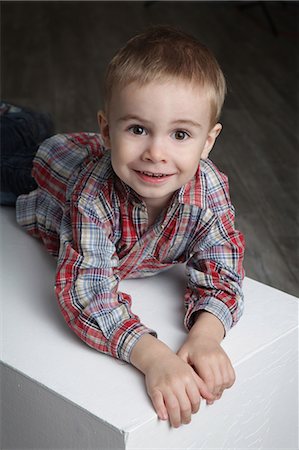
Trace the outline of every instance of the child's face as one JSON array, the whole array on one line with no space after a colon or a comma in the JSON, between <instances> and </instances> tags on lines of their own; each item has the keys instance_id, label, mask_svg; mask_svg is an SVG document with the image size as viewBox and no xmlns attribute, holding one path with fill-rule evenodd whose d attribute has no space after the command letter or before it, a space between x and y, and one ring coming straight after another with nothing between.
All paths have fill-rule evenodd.
<instances>
[{"instance_id":1,"label":"child's face","mask_svg":"<svg viewBox=\"0 0 299 450\"><path fill-rule=\"evenodd\" d=\"M100 128L106 144L111 150L112 166L117 176L142 197L147 205L157 208L164 208L175 191L182 187L194 176L201 158L207 158L217 136L221 130L220 123L210 128L210 103L203 87L178 80L163 81L154 81L144 86L133 83L122 89L117 89L113 92L109 108L109 115L107 119L103 114L99 113Z\"/></svg>"}]
</instances>

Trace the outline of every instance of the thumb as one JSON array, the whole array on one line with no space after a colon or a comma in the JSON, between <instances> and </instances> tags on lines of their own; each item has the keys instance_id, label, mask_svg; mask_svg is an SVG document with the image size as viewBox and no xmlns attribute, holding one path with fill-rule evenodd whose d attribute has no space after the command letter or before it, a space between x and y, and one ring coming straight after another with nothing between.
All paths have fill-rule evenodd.
<instances>
[{"instance_id":1,"label":"thumb","mask_svg":"<svg viewBox=\"0 0 299 450\"><path fill-rule=\"evenodd\" d=\"M188 352L184 351L181 349L177 352L177 356L178 356L185 362L189 364L188 356Z\"/></svg>"},{"instance_id":2,"label":"thumb","mask_svg":"<svg viewBox=\"0 0 299 450\"><path fill-rule=\"evenodd\" d=\"M211 393L206 384L196 373L196 381L201 397L202 397L208 401L213 401L214 399L214 395Z\"/></svg>"}]
</instances>

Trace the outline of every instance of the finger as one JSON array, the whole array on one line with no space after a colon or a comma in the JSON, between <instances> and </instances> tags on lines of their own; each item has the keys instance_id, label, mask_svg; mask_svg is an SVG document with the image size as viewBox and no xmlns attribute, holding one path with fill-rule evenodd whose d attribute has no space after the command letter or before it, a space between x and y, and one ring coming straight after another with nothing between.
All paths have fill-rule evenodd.
<instances>
[{"instance_id":1,"label":"finger","mask_svg":"<svg viewBox=\"0 0 299 450\"><path fill-rule=\"evenodd\" d=\"M177 352L177 354L182 360L188 364L188 352L185 352L180 350L180 351Z\"/></svg>"},{"instance_id":2,"label":"finger","mask_svg":"<svg viewBox=\"0 0 299 450\"><path fill-rule=\"evenodd\" d=\"M219 379L216 379L216 389L215 387L216 391L218 385L218 391L216 394L216 399L218 400L222 397L224 390L230 388L234 384L235 380L235 372L232 366L229 361L226 367L222 370L221 375L221 379L222 381L220 383ZM222 382L222 387L221 385Z\"/></svg>"},{"instance_id":3,"label":"finger","mask_svg":"<svg viewBox=\"0 0 299 450\"><path fill-rule=\"evenodd\" d=\"M220 368L216 367L214 367L213 374L213 384L212 393L215 397L215 399L219 398L219 394L221 396L222 393L225 387L224 384L224 379L222 374Z\"/></svg>"},{"instance_id":4,"label":"finger","mask_svg":"<svg viewBox=\"0 0 299 450\"><path fill-rule=\"evenodd\" d=\"M181 424L181 417L180 406L177 397L171 393L169 393L164 396L165 405L168 413L168 415L171 425L175 428L178 428Z\"/></svg>"},{"instance_id":5,"label":"finger","mask_svg":"<svg viewBox=\"0 0 299 450\"><path fill-rule=\"evenodd\" d=\"M212 387L213 387L212 382L212 373L213 372L209 371L209 377L207 377L209 384L209 385L201 378L197 375L196 376L197 385L201 396L206 400L207 405L211 405L214 403L215 397L211 391Z\"/></svg>"},{"instance_id":6,"label":"finger","mask_svg":"<svg viewBox=\"0 0 299 450\"><path fill-rule=\"evenodd\" d=\"M221 373L222 383L222 387L220 387L220 382L219 385L219 390L218 395L226 389L231 388L235 381L235 374L234 370L230 362L223 368L222 367Z\"/></svg>"},{"instance_id":7,"label":"finger","mask_svg":"<svg viewBox=\"0 0 299 450\"><path fill-rule=\"evenodd\" d=\"M183 424L187 424L191 422L192 409L190 400L186 392L184 392L178 399L180 407L181 423Z\"/></svg>"},{"instance_id":8,"label":"finger","mask_svg":"<svg viewBox=\"0 0 299 450\"><path fill-rule=\"evenodd\" d=\"M213 395L209 389L206 383L197 375L196 374L195 378L197 386L201 396L208 401L212 401L214 400L214 396Z\"/></svg>"},{"instance_id":9,"label":"finger","mask_svg":"<svg viewBox=\"0 0 299 450\"><path fill-rule=\"evenodd\" d=\"M196 372L200 379L202 380L209 391L209 392L213 394L214 388L215 387L214 382L215 379L214 374L212 369L209 364L208 366L207 363L204 368L205 369L197 370L196 371Z\"/></svg>"},{"instance_id":10,"label":"finger","mask_svg":"<svg viewBox=\"0 0 299 450\"><path fill-rule=\"evenodd\" d=\"M223 390L219 390L217 394L215 394L215 400L219 400L222 396L223 392Z\"/></svg>"},{"instance_id":11,"label":"finger","mask_svg":"<svg viewBox=\"0 0 299 450\"><path fill-rule=\"evenodd\" d=\"M155 390L154 392L150 394L151 399L154 407L157 413L158 417L162 420L167 420L168 418L167 410L165 405L162 393L158 390Z\"/></svg>"},{"instance_id":12,"label":"finger","mask_svg":"<svg viewBox=\"0 0 299 450\"><path fill-rule=\"evenodd\" d=\"M236 380L236 376L235 371L232 365L230 363L227 370L228 378L225 384L226 384L226 388L228 388L232 387Z\"/></svg>"},{"instance_id":13,"label":"finger","mask_svg":"<svg viewBox=\"0 0 299 450\"><path fill-rule=\"evenodd\" d=\"M191 406L191 413L194 414L198 412L200 405L201 397L198 388L196 384L191 384L193 385L188 385L186 388L186 393L189 399Z\"/></svg>"}]
</instances>

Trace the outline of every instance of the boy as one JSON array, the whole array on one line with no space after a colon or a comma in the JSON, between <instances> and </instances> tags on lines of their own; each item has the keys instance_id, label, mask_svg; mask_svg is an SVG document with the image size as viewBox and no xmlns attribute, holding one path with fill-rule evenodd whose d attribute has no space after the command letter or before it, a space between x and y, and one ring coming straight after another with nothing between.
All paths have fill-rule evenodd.
<instances>
[{"instance_id":1,"label":"boy","mask_svg":"<svg viewBox=\"0 0 299 450\"><path fill-rule=\"evenodd\" d=\"M131 363L144 374L148 394L160 419L167 420L175 427L190 422L192 413L198 412L201 396L210 404L221 397L223 390L233 385L235 376L229 359L220 344L225 334L240 318L243 306L241 285L244 274L242 267L244 244L242 235L234 229L234 211L229 198L227 179L207 158L221 129L218 120L225 95L225 80L216 60L206 48L186 34L167 27L155 27L130 40L113 58L108 68L105 83L105 111L98 114L101 134L85 133L57 136L48 140L40 147L34 162L33 175L39 187L28 195L19 197L17 204L17 220L33 235L42 239L49 251L58 257L55 291L65 320L78 336L95 349ZM186 262L187 279L185 324L189 332L185 342L176 354L158 339L155 332L147 328L131 310L131 297L117 290L120 279L152 275L175 264Z\"/></svg>"}]
</instances>

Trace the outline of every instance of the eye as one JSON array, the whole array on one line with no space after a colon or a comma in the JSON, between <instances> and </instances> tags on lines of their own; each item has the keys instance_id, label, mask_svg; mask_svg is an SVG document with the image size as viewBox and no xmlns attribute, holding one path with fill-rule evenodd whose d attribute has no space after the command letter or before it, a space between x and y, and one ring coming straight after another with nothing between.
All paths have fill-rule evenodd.
<instances>
[{"instance_id":1,"label":"eye","mask_svg":"<svg viewBox=\"0 0 299 450\"><path fill-rule=\"evenodd\" d=\"M134 126L130 126L129 131L134 134L137 135L142 135L146 133L145 128L139 125L132 125Z\"/></svg>"},{"instance_id":2,"label":"eye","mask_svg":"<svg viewBox=\"0 0 299 450\"><path fill-rule=\"evenodd\" d=\"M182 140L186 140L189 137L191 136L185 131L181 130L178 130L173 133L173 135L174 139L184 141Z\"/></svg>"}]
</instances>

